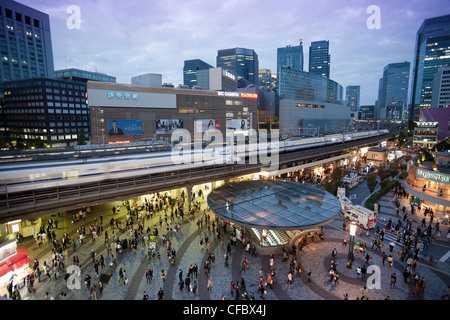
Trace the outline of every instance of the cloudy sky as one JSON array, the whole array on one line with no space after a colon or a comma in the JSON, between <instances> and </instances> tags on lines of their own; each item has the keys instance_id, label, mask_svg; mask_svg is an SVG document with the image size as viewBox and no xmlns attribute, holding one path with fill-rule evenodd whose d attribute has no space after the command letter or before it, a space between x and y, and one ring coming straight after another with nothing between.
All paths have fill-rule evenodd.
<instances>
[{"instance_id":1,"label":"cloudy sky","mask_svg":"<svg viewBox=\"0 0 450 320\"><path fill-rule=\"evenodd\" d=\"M330 40L331 78L345 87L349 85L361 85L361 105L374 104L377 97L378 81L386 64L407 61L412 63L416 33L424 19L444 15L450 13L450 1L446 0L288 0L230 0L224 1L202 0L40 0L17 0L19 2L49 14L50 20L55 69L76 68L105 73L116 77L118 83L129 83L132 76L151 72L162 74L162 81L176 85L183 83L182 71L184 60L199 58L215 67L217 50L238 47L254 49L258 53L260 69L270 69L276 73L276 52L278 47L297 45L302 38L304 49L304 68L308 69L308 53L310 42L320 40ZM367 27L375 22L376 13L368 9L372 4L379 8L379 29ZM78 20L73 6L79 7L79 28L73 28Z\"/></svg>"}]
</instances>

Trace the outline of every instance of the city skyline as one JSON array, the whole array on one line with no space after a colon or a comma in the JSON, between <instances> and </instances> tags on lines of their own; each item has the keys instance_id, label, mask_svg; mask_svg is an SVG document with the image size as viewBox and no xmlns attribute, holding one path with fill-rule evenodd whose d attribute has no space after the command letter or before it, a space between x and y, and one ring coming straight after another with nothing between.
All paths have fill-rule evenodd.
<instances>
[{"instance_id":1,"label":"city skyline","mask_svg":"<svg viewBox=\"0 0 450 320\"><path fill-rule=\"evenodd\" d=\"M163 83L183 84L183 65L185 60L200 59L214 66L218 50L239 47L254 49L259 58L259 69L270 69L275 73L277 61L277 48L289 45L298 45L301 40L306 49L313 41L328 40L332 57L330 78L343 86L361 85L361 105L376 103L378 92L378 81L384 66L388 64L413 60L416 32L425 19L448 14L450 6L446 1L436 0L425 3L417 1L404 2L396 1L385 1L369 2L356 0L339 3L323 0L318 2L304 1L258 2L251 0L240 2L212 3L205 1L153 1L145 7L138 1L119 2L115 1L103 1L92 3L88 1L60 1L56 7L53 1L45 0L38 3L28 0L18 2L49 14L55 69L76 68L105 73L116 77L118 83L129 83L132 76L151 72L162 74ZM367 28L374 13L368 9L372 4L380 8L380 29ZM74 11L70 11L70 6L77 6L80 11L79 28L70 29L70 22L74 23ZM308 66L305 60L305 71Z\"/></svg>"}]
</instances>

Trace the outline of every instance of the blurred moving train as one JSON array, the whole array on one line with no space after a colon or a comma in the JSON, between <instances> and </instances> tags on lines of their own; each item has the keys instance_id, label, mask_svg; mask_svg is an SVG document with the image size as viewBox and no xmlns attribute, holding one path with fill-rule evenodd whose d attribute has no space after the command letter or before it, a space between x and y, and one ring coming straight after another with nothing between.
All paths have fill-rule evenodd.
<instances>
[{"instance_id":1,"label":"blurred moving train","mask_svg":"<svg viewBox=\"0 0 450 320\"><path fill-rule=\"evenodd\" d=\"M388 130L353 132L329 135L321 137L298 139L289 139L276 142L272 145L268 143L247 144L232 148L219 145L199 150L190 150L176 153L177 146L170 152L154 152L140 154L89 159L85 160L53 161L12 164L0 166L0 194L28 191L45 188L75 185L113 179L141 176L170 171L189 169L216 164L242 163L246 158L270 151L272 146L280 153L335 144L349 141L387 134Z\"/></svg>"}]
</instances>

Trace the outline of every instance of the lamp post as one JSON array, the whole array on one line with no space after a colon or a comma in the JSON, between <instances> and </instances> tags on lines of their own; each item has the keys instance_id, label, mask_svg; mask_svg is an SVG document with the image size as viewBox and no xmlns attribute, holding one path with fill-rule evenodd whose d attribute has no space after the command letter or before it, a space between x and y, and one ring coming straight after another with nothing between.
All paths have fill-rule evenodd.
<instances>
[{"instance_id":1,"label":"lamp post","mask_svg":"<svg viewBox=\"0 0 450 320\"><path fill-rule=\"evenodd\" d=\"M354 259L353 253L354 241L357 226L355 222L353 221L352 221L349 227L350 238L348 254L347 268L351 269L352 267L352 263Z\"/></svg>"}]
</instances>

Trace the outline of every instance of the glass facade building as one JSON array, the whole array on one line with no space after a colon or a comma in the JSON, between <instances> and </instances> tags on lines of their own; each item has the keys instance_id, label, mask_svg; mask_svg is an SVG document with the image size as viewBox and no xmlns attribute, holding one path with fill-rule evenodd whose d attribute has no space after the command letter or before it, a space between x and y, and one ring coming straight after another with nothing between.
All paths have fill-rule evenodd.
<instances>
[{"instance_id":1,"label":"glass facade building","mask_svg":"<svg viewBox=\"0 0 450 320\"><path fill-rule=\"evenodd\" d=\"M385 66L383 72L383 76L379 82L380 87L378 93L377 108L376 112L380 119L383 119L387 117L388 110L392 110L394 105L398 109L406 109L408 95L410 62L404 62L402 63L392 63Z\"/></svg>"},{"instance_id":2,"label":"glass facade building","mask_svg":"<svg viewBox=\"0 0 450 320\"><path fill-rule=\"evenodd\" d=\"M286 67L290 67L294 69L303 71L303 45L293 46L289 45L281 48L277 48L277 71L282 66Z\"/></svg>"},{"instance_id":3,"label":"glass facade building","mask_svg":"<svg viewBox=\"0 0 450 320\"><path fill-rule=\"evenodd\" d=\"M192 60L188 60L184 61L183 76L183 84L191 88L195 86L197 86L197 72L200 70L204 70L209 69L214 67L205 62L199 59L194 59Z\"/></svg>"},{"instance_id":4,"label":"glass facade building","mask_svg":"<svg viewBox=\"0 0 450 320\"><path fill-rule=\"evenodd\" d=\"M352 112L356 112L359 108L360 104L360 87L359 85L356 85L352 86L347 86L346 89L346 95L345 99L346 101L346 105L349 106Z\"/></svg>"},{"instance_id":5,"label":"glass facade building","mask_svg":"<svg viewBox=\"0 0 450 320\"><path fill-rule=\"evenodd\" d=\"M327 79L319 75L289 68L290 67L280 67L280 71L278 74L278 86L277 90L280 99L290 99L320 102L328 102L342 104L343 102L343 87L338 83L330 79Z\"/></svg>"},{"instance_id":6,"label":"glass facade building","mask_svg":"<svg viewBox=\"0 0 450 320\"><path fill-rule=\"evenodd\" d=\"M47 14L10 0L2 0L0 4L0 56L1 60L0 77L0 82L41 77L53 77L54 69L49 17Z\"/></svg>"},{"instance_id":7,"label":"glass facade building","mask_svg":"<svg viewBox=\"0 0 450 320\"><path fill-rule=\"evenodd\" d=\"M415 51L413 69L412 90L412 111L410 114L410 118L417 121L419 117L419 110L422 108L427 108L431 107L434 76L440 67L450 66L450 15L443 16L427 19L423 23L417 32L416 39Z\"/></svg>"},{"instance_id":8,"label":"glass facade building","mask_svg":"<svg viewBox=\"0 0 450 320\"><path fill-rule=\"evenodd\" d=\"M221 67L229 71L235 75L244 79L251 83L256 87L258 86L259 65L257 53L253 49L239 48L228 49L218 50L218 54L216 60L216 67Z\"/></svg>"},{"instance_id":9,"label":"glass facade building","mask_svg":"<svg viewBox=\"0 0 450 320\"><path fill-rule=\"evenodd\" d=\"M330 78L330 64L329 45L329 41L322 40L324 41L320 41L312 42L309 49L309 72L315 74L319 75L326 78Z\"/></svg>"}]
</instances>

